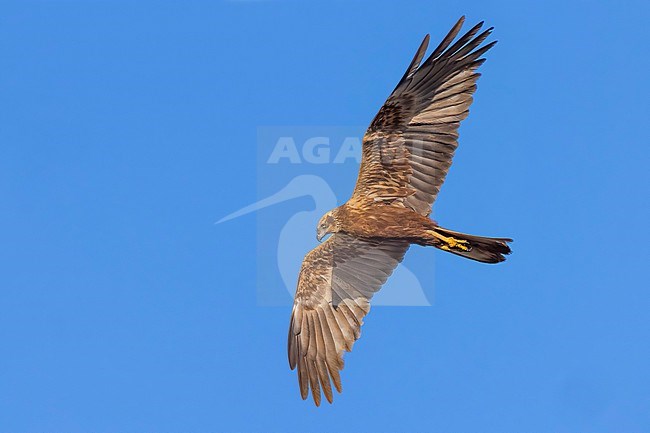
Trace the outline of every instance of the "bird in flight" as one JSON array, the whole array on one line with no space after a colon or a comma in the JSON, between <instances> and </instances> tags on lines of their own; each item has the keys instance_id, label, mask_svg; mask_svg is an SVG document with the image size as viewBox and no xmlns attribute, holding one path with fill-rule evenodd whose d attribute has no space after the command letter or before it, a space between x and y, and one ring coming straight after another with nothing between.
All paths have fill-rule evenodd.
<instances>
[{"instance_id":1,"label":"bird in flight","mask_svg":"<svg viewBox=\"0 0 650 433\"><path fill-rule=\"evenodd\" d=\"M463 16L428 58L422 63L429 41L429 34L425 37L404 75L372 121L363 138L361 166L353 195L346 203L327 212L317 225L317 237L320 242L329 233L329 238L305 256L300 272L291 315L288 337L288 356L291 369L297 368L301 397L306 400L310 389L316 406L321 403L321 388L329 403L333 400L332 385L340 393L344 351L351 351L354 343L359 337L363 319L370 309L369 302L403 258L410 245L432 246L459 256L486 263L501 263L511 251L508 245L511 239L476 236L453 231L442 227L429 218L431 207L448 172L457 143L459 123L467 116L480 74L476 71L485 60L482 55L495 45L496 41L481 46L493 29L482 30L482 21L454 42L464 22Z\"/></svg>"}]
</instances>

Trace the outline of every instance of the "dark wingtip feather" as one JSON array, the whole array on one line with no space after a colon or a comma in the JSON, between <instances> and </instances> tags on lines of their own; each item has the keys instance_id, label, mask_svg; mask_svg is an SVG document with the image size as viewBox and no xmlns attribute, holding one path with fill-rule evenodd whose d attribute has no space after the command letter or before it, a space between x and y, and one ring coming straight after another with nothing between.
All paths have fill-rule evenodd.
<instances>
[{"instance_id":1,"label":"dark wingtip feather","mask_svg":"<svg viewBox=\"0 0 650 433\"><path fill-rule=\"evenodd\" d=\"M407 69L402 77L398 83L396 89L413 75L418 68L425 54L429 44L430 39L430 35L426 34Z\"/></svg>"},{"instance_id":2,"label":"dark wingtip feather","mask_svg":"<svg viewBox=\"0 0 650 433\"><path fill-rule=\"evenodd\" d=\"M452 28L424 63L425 65L430 63L442 53L453 41L460 31L465 21L465 16L462 16Z\"/></svg>"},{"instance_id":3,"label":"dark wingtip feather","mask_svg":"<svg viewBox=\"0 0 650 433\"><path fill-rule=\"evenodd\" d=\"M452 56L458 51L462 49L468 43L474 47L479 44L474 45L474 41L477 40L473 38L481 28L484 22L482 21L474 26L456 41L452 46L445 50L445 53L442 55L447 55Z\"/></svg>"},{"instance_id":4,"label":"dark wingtip feather","mask_svg":"<svg viewBox=\"0 0 650 433\"><path fill-rule=\"evenodd\" d=\"M493 41L477 50L474 51L468 54L461 59L460 60L462 67L470 66L471 67L476 67L480 65L485 62L485 58L479 58L489 50L496 45L497 41Z\"/></svg>"}]
</instances>

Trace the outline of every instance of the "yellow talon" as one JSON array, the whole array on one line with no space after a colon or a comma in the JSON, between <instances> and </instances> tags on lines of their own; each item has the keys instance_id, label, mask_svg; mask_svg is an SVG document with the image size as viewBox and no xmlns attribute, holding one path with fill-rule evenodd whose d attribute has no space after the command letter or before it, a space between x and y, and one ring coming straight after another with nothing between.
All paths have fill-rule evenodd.
<instances>
[{"instance_id":1,"label":"yellow talon","mask_svg":"<svg viewBox=\"0 0 650 433\"><path fill-rule=\"evenodd\" d=\"M456 249L461 250L467 252L471 250L471 248L469 245L469 241L455 238L451 237L447 237L440 234L432 230L428 232L446 244L441 246L440 245L440 249L447 251L451 251L452 249Z\"/></svg>"},{"instance_id":2,"label":"yellow talon","mask_svg":"<svg viewBox=\"0 0 650 433\"><path fill-rule=\"evenodd\" d=\"M453 238L454 237L449 237L448 240L448 244L451 249L456 248L460 249L464 251L468 251L471 249L467 246L469 242L465 240L461 240Z\"/></svg>"}]
</instances>

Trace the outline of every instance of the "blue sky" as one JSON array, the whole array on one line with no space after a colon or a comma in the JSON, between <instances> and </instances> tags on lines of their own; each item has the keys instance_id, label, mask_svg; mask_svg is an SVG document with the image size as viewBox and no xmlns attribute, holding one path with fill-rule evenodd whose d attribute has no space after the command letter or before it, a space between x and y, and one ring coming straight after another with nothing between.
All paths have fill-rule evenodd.
<instances>
[{"instance_id":1,"label":"blue sky","mask_svg":"<svg viewBox=\"0 0 650 433\"><path fill-rule=\"evenodd\" d=\"M0 432L285 432L289 431L586 432L650 432L648 236L648 5L644 2L442 2L130 1L4 1L0 3ZM472 23L485 19L500 43L489 52L470 117L461 128L460 147L434 212L440 224L471 233L514 237L514 255L498 266L483 265L431 250L413 247L405 260L435 292L433 307L377 307L367 318L362 337L346 360L343 394L319 409L300 399L294 372L288 370L285 345L290 305L259 306L257 264L266 251L258 241L258 214L215 225L217 219L258 199L258 126L365 126L398 81L425 32L437 42L462 13ZM346 168L333 188L341 198L351 191L355 169Z\"/></svg>"}]
</instances>

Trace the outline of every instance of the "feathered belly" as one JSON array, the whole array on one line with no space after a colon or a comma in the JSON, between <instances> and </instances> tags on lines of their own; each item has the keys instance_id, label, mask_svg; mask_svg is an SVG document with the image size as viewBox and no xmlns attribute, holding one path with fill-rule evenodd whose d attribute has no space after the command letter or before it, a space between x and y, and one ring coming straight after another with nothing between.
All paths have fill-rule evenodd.
<instances>
[{"instance_id":1,"label":"feathered belly","mask_svg":"<svg viewBox=\"0 0 650 433\"><path fill-rule=\"evenodd\" d=\"M421 215L409 209L405 208L390 206L372 206L364 209L348 209L345 216L342 226L342 230L356 236L362 237L415 239L421 237L426 231L435 227L435 223L428 218Z\"/></svg>"}]
</instances>

